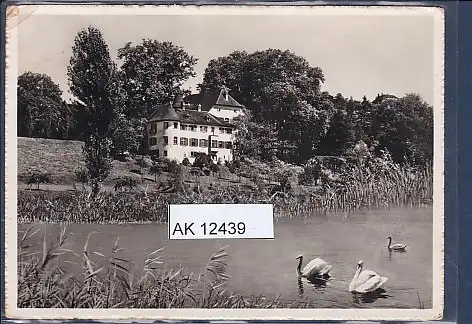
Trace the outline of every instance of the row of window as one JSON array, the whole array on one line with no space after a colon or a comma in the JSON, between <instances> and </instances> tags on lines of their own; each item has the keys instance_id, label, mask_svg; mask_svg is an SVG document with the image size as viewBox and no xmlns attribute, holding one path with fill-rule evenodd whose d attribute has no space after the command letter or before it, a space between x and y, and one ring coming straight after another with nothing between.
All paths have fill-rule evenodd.
<instances>
[{"instance_id":1,"label":"row of window","mask_svg":"<svg viewBox=\"0 0 472 324\"><path fill-rule=\"evenodd\" d=\"M203 148L208 147L208 140L204 139L190 138L180 137L180 146L203 147ZM223 141L211 140L211 148L230 149L233 147L232 142L228 141ZM152 136L149 140L149 144L152 146L157 144L157 138ZM179 137L173 137L173 145L179 145ZM168 145L169 141L168 136L164 136L163 141L164 145Z\"/></svg>"},{"instance_id":2,"label":"row of window","mask_svg":"<svg viewBox=\"0 0 472 324\"><path fill-rule=\"evenodd\" d=\"M187 130L196 132L199 126L193 125L180 124L180 130L184 130L187 131ZM150 135L153 136L157 134L157 125L156 123L152 123L150 129ZM228 134L232 134L233 130L232 128L224 128L220 127L219 130L221 134L225 133ZM200 126L200 132L204 133L208 132L208 127L206 126ZM169 122L164 122L164 129L168 129L169 127ZM174 122L173 127L174 129L178 129L178 122ZM210 127L210 130L213 134L215 130L215 127Z\"/></svg>"}]
</instances>

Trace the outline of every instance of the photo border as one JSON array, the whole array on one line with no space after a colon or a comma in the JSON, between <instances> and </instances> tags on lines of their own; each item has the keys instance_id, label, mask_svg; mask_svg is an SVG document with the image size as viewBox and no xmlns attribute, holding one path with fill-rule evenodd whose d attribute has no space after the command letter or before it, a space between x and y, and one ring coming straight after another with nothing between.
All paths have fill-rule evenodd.
<instances>
[{"instance_id":1,"label":"photo border","mask_svg":"<svg viewBox=\"0 0 472 324\"><path fill-rule=\"evenodd\" d=\"M41 319L47 318L62 319L70 318L99 319L206 319L269 320L281 320L292 319L296 320L313 319L321 313L327 312L331 315L318 319L341 320L414 320L437 319L442 317L444 294L441 298L441 305L437 305L437 298L433 298L433 310L401 309L402 315L396 314L400 309L308 309L304 310L290 309L290 312L294 310L299 314L308 316L297 317L287 316L288 309L270 309L271 316L234 316L242 312L246 313L251 312L265 313L266 310L250 309L229 310L225 309L156 309L151 311L160 313L159 315L128 317L122 317L118 315L108 316L110 312L118 313L129 312L124 309L106 309L102 310L90 309L23 309L11 308L20 318ZM6 90L6 103L11 111L5 111L5 115L8 119L5 124L5 173L7 177L5 183L5 199L6 204L5 223L6 243L5 247L6 263L6 271L10 266L10 271L16 270L16 239L17 235L16 204L16 196L17 170L16 151L17 137L8 137L8 133L16 134L16 75L12 71L17 63L11 57L7 59L7 69L9 73L5 76ZM442 91L435 92L434 137L435 146L434 169L434 174L444 174L444 133L445 129L444 88L440 87ZM438 182L435 176L433 197L434 213L438 214L438 208L442 213L440 230L435 223L433 230L434 234L433 251L443 251L444 244L444 195L444 180L442 176ZM7 51L17 47L17 37L13 37L18 29L10 29L7 44ZM16 298L16 290L12 290L13 285L16 289L16 281L11 275L4 278L7 286ZM208 312L220 312L224 311L224 316L189 316L201 311ZM441 71L435 71L435 79L439 77L444 87L444 64L442 64ZM438 293L438 287L441 294L444 290L444 280L441 278L441 287L433 286L433 296ZM374 312L379 312L390 315L377 317L363 314ZM353 313L350 317L333 315L337 310L346 313ZM35 315L46 311L53 312L50 317L44 317L43 314ZM442 16L440 26L444 35L444 24L445 16ZM438 102L441 103L441 112L439 117L436 111ZM162 313L171 313L182 312L184 316L176 316ZM135 309L134 313L148 312L144 309ZM6 233L15 231L14 239ZM385 6L369 6L369 8L385 8ZM442 51L440 60L444 63L444 52ZM72 316L66 317L63 311L69 312ZM411 313L419 311L423 314L419 316ZM445 45L443 40L440 45L443 50ZM11 189L12 183L16 184L14 190ZM441 265L441 276L445 269ZM437 257L435 252L435 262L440 261ZM10 260L15 256L14 265ZM5 310L9 311L9 307L5 304ZM283 316L273 316L278 312ZM93 313L82 316L84 312ZM434 278L438 275L436 268ZM12 102L9 98L14 98L14 102ZM6 187L8 181L10 189ZM290 9L295 6L286 6ZM12 221L15 226L10 226ZM439 102L437 98L443 98ZM441 199L437 199L440 193ZM113 8L119 5L112 5ZM11 301L12 297L7 296Z\"/></svg>"}]
</instances>

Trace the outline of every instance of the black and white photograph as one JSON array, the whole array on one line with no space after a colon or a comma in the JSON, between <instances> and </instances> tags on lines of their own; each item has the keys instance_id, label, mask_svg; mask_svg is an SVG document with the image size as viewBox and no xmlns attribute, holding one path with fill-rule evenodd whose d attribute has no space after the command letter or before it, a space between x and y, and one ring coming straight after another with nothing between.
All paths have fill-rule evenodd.
<instances>
[{"instance_id":1,"label":"black and white photograph","mask_svg":"<svg viewBox=\"0 0 472 324\"><path fill-rule=\"evenodd\" d=\"M444 11L433 7L193 6L26 5L8 8L5 129L6 133L6 315L28 318L266 319L399 320L441 319L443 308L443 199L444 181L443 124Z\"/></svg>"}]
</instances>

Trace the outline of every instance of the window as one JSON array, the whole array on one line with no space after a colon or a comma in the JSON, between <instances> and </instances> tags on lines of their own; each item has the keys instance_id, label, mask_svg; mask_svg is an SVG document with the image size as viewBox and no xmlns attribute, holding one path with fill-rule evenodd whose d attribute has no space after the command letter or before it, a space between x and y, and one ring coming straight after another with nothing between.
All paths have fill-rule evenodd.
<instances>
[{"instance_id":1,"label":"window","mask_svg":"<svg viewBox=\"0 0 472 324\"><path fill-rule=\"evenodd\" d=\"M227 134L232 134L232 129L231 128L227 128L226 131Z\"/></svg>"},{"instance_id":2,"label":"window","mask_svg":"<svg viewBox=\"0 0 472 324\"><path fill-rule=\"evenodd\" d=\"M208 128L207 126L200 126L200 131L203 132L207 132Z\"/></svg>"},{"instance_id":3,"label":"window","mask_svg":"<svg viewBox=\"0 0 472 324\"><path fill-rule=\"evenodd\" d=\"M224 148L224 142L223 141L219 141L218 143L218 147L220 148Z\"/></svg>"},{"instance_id":4,"label":"window","mask_svg":"<svg viewBox=\"0 0 472 324\"><path fill-rule=\"evenodd\" d=\"M229 118L225 118L223 119L227 122L229 122Z\"/></svg>"},{"instance_id":5,"label":"window","mask_svg":"<svg viewBox=\"0 0 472 324\"><path fill-rule=\"evenodd\" d=\"M195 147L199 146L198 145L198 139L194 138L191 138L190 146Z\"/></svg>"},{"instance_id":6,"label":"window","mask_svg":"<svg viewBox=\"0 0 472 324\"><path fill-rule=\"evenodd\" d=\"M165 122L163 123L164 125L164 129L170 128L169 127L169 122Z\"/></svg>"},{"instance_id":7,"label":"window","mask_svg":"<svg viewBox=\"0 0 472 324\"><path fill-rule=\"evenodd\" d=\"M190 130L195 132L197 130L197 126L193 125L188 126L190 127Z\"/></svg>"},{"instance_id":8,"label":"window","mask_svg":"<svg viewBox=\"0 0 472 324\"><path fill-rule=\"evenodd\" d=\"M214 127L211 127L211 132L214 133L215 129Z\"/></svg>"},{"instance_id":9,"label":"window","mask_svg":"<svg viewBox=\"0 0 472 324\"><path fill-rule=\"evenodd\" d=\"M237 113L237 110L235 108L234 113Z\"/></svg>"},{"instance_id":10,"label":"window","mask_svg":"<svg viewBox=\"0 0 472 324\"><path fill-rule=\"evenodd\" d=\"M157 140L156 137L151 137L149 140L149 145L152 146L157 144Z\"/></svg>"},{"instance_id":11,"label":"window","mask_svg":"<svg viewBox=\"0 0 472 324\"><path fill-rule=\"evenodd\" d=\"M191 157L196 157L200 154L202 154L200 152L196 152L192 151L191 153Z\"/></svg>"},{"instance_id":12,"label":"window","mask_svg":"<svg viewBox=\"0 0 472 324\"><path fill-rule=\"evenodd\" d=\"M204 139L200 139L199 142L200 145L198 146L203 147L207 147L207 143L208 141Z\"/></svg>"},{"instance_id":13,"label":"window","mask_svg":"<svg viewBox=\"0 0 472 324\"><path fill-rule=\"evenodd\" d=\"M173 140L173 144L176 145L178 144L178 137L174 137Z\"/></svg>"},{"instance_id":14,"label":"window","mask_svg":"<svg viewBox=\"0 0 472 324\"><path fill-rule=\"evenodd\" d=\"M225 142L225 148L227 149L231 149L232 147L232 142Z\"/></svg>"},{"instance_id":15,"label":"window","mask_svg":"<svg viewBox=\"0 0 472 324\"><path fill-rule=\"evenodd\" d=\"M167 157L168 155L166 150L164 150L164 157Z\"/></svg>"},{"instance_id":16,"label":"window","mask_svg":"<svg viewBox=\"0 0 472 324\"><path fill-rule=\"evenodd\" d=\"M187 125L184 125L182 123L180 129L183 130L187 130Z\"/></svg>"},{"instance_id":17,"label":"window","mask_svg":"<svg viewBox=\"0 0 472 324\"><path fill-rule=\"evenodd\" d=\"M212 140L211 143L211 147L213 148L217 148L218 146L218 142L216 140Z\"/></svg>"},{"instance_id":18,"label":"window","mask_svg":"<svg viewBox=\"0 0 472 324\"><path fill-rule=\"evenodd\" d=\"M157 125L156 123L152 123L150 127L150 135L153 136L157 134Z\"/></svg>"},{"instance_id":19,"label":"window","mask_svg":"<svg viewBox=\"0 0 472 324\"><path fill-rule=\"evenodd\" d=\"M164 145L168 145L168 136L165 136L163 137Z\"/></svg>"},{"instance_id":20,"label":"window","mask_svg":"<svg viewBox=\"0 0 472 324\"><path fill-rule=\"evenodd\" d=\"M174 129L177 129L178 127L178 122L174 122Z\"/></svg>"},{"instance_id":21,"label":"window","mask_svg":"<svg viewBox=\"0 0 472 324\"><path fill-rule=\"evenodd\" d=\"M184 137L181 137L180 140L180 145L183 146L188 146L188 139Z\"/></svg>"},{"instance_id":22,"label":"window","mask_svg":"<svg viewBox=\"0 0 472 324\"><path fill-rule=\"evenodd\" d=\"M222 134L226 131L223 131L226 129L222 128L219 128L220 133Z\"/></svg>"}]
</instances>

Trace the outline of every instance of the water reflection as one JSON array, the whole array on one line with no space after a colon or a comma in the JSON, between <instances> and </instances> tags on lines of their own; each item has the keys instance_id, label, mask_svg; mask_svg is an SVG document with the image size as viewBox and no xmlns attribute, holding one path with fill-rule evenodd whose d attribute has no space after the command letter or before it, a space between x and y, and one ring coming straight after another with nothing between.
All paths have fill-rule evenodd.
<instances>
[{"instance_id":1,"label":"water reflection","mask_svg":"<svg viewBox=\"0 0 472 324\"><path fill-rule=\"evenodd\" d=\"M300 277L298 277L298 287L299 297L303 297L304 292L303 283Z\"/></svg>"},{"instance_id":2,"label":"water reflection","mask_svg":"<svg viewBox=\"0 0 472 324\"><path fill-rule=\"evenodd\" d=\"M378 290L368 293L364 294L352 293L353 298L353 302L356 304L365 303L372 303L379 299L386 299L392 296L385 294L387 292L383 289L378 289Z\"/></svg>"},{"instance_id":3,"label":"water reflection","mask_svg":"<svg viewBox=\"0 0 472 324\"><path fill-rule=\"evenodd\" d=\"M320 278L314 278L306 280L311 284L317 288L325 288L328 279Z\"/></svg>"},{"instance_id":4,"label":"water reflection","mask_svg":"<svg viewBox=\"0 0 472 324\"><path fill-rule=\"evenodd\" d=\"M305 280L305 284L312 286L317 289L324 288L326 288L328 279L320 278L313 278L309 279L303 278L303 281L299 276L298 279L298 288L299 296L302 297L304 293L304 287L303 285Z\"/></svg>"},{"instance_id":5,"label":"water reflection","mask_svg":"<svg viewBox=\"0 0 472 324\"><path fill-rule=\"evenodd\" d=\"M406 251L404 250L389 250L389 260L392 260L392 253L398 253L403 254L401 253L406 253Z\"/></svg>"}]
</instances>

